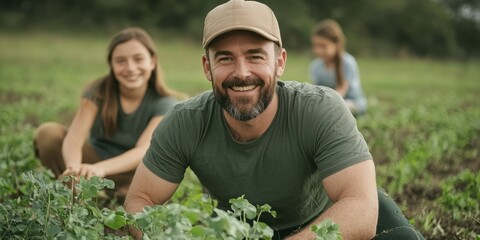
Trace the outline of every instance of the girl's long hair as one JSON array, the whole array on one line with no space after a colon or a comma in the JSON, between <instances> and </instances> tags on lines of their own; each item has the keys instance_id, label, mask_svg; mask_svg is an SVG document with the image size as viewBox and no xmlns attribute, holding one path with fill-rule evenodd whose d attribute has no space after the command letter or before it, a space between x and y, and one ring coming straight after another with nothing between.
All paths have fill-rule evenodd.
<instances>
[{"instance_id":1,"label":"girl's long hair","mask_svg":"<svg viewBox=\"0 0 480 240\"><path fill-rule=\"evenodd\" d=\"M341 86L345 83L345 79L343 71L342 72L343 66L342 55L344 51L345 47L345 37L341 28L339 24L335 20L327 19L322 21L315 25L312 31L312 36L318 36L323 37L331 41L337 45L337 50L334 57L334 61L336 77L336 87Z\"/></svg>"},{"instance_id":2,"label":"girl's long hair","mask_svg":"<svg viewBox=\"0 0 480 240\"><path fill-rule=\"evenodd\" d=\"M164 80L163 73L158 63L158 59L154 42L147 32L140 28L134 28L127 28L119 32L114 36L109 45L107 59L110 69L109 74L98 79L88 86L87 89L93 89L96 100L102 103L101 116L105 137L111 137L115 133L117 125L118 103L118 98L120 93L119 88L119 84L114 75L111 64L113 51L118 45L132 40L136 40L143 44L147 49L152 57L157 57L157 63L151 74L151 76L148 82L148 88L152 88L161 96L173 96L180 99L185 98L185 95L170 89L166 85Z\"/></svg>"}]
</instances>

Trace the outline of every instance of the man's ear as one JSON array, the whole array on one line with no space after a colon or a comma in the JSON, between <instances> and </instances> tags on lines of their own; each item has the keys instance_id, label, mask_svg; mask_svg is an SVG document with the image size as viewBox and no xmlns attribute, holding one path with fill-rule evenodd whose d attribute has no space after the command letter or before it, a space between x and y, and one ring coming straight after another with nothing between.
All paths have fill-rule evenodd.
<instances>
[{"instance_id":1,"label":"man's ear","mask_svg":"<svg viewBox=\"0 0 480 240\"><path fill-rule=\"evenodd\" d=\"M276 72L277 77L281 77L283 74L285 69L287 58L287 54L285 49L283 48L282 48L278 51L280 51L277 57L277 74Z\"/></svg>"},{"instance_id":2,"label":"man's ear","mask_svg":"<svg viewBox=\"0 0 480 240\"><path fill-rule=\"evenodd\" d=\"M210 64L208 57L205 53L202 57L202 60L203 70L206 77L209 81L212 81L211 67Z\"/></svg>"}]
</instances>

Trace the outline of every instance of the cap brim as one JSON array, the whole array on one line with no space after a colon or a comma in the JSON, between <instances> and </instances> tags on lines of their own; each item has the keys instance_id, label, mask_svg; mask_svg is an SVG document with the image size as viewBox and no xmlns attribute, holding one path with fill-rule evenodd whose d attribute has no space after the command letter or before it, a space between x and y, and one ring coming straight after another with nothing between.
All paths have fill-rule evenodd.
<instances>
[{"instance_id":1,"label":"cap brim","mask_svg":"<svg viewBox=\"0 0 480 240\"><path fill-rule=\"evenodd\" d=\"M278 43L279 39L272 35L260 29L251 27L239 26L234 26L236 27L232 27L224 29L223 29L214 34L202 44L204 49L205 48L216 38L224 34L232 31L241 30L250 31L256 33L261 36L271 41Z\"/></svg>"}]
</instances>

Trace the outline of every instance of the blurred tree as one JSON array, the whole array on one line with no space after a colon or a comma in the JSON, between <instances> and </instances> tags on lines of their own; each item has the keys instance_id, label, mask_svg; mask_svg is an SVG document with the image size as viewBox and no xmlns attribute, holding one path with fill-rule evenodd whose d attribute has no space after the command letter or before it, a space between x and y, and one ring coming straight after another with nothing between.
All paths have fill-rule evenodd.
<instances>
[{"instance_id":1,"label":"blurred tree","mask_svg":"<svg viewBox=\"0 0 480 240\"><path fill-rule=\"evenodd\" d=\"M316 0L307 0L311 6L311 14L317 21L326 18L332 18L336 20L340 23L346 34L348 43L348 47L353 47L354 52L367 53L373 51L379 47L384 49L396 46L394 50L397 54L408 54L410 53L422 55L447 56L454 54L457 50L452 24L445 10L438 4L430 0L413 0L391 1L362 0L352 1L345 0L331 1L320 1L315 5Z\"/></svg>"},{"instance_id":2,"label":"blurred tree","mask_svg":"<svg viewBox=\"0 0 480 240\"><path fill-rule=\"evenodd\" d=\"M390 54L432 56L480 56L480 0L392 0L388 1L366 0L258 0L270 6L275 12L281 27L284 45L289 48L309 50L310 46L310 30L316 22L326 18L337 20L343 28L347 38L347 50L357 54ZM0 29L24 29L40 25L51 27L74 29L107 29L111 32L122 27L135 25L159 30L168 29L184 36L201 38L204 17L211 8L227 0L185 0L181 1L169 0L52 0L1 0L0 5Z\"/></svg>"},{"instance_id":3,"label":"blurred tree","mask_svg":"<svg viewBox=\"0 0 480 240\"><path fill-rule=\"evenodd\" d=\"M289 49L303 49L310 48L310 39L309 35L310 29L314 22L312 18L308 15L309 6L306 1L292 0L284 0L280 1L270 0L265 0L260 2L262 2L270 6L275 13L281 29L282 39L283 45Z\"/></svg>"},{"instance_id":4,"label":"blurred tree","mask_svg":"<svg viewBox=\"0 0 480 240\"><path fill-rule=\"evenodd\" d=\"M394 43L395 45L400 46L400 50L423 55L427 55L446 56L454 54L456 50L456 45L451 23L445 10L440 6L434 2L429 0L406 0L402 1L397 1L396 4L390 4L390 6L385 6L389 3L384 2L384 6L377 11L383 11L383 19L370 19L369 24L374 27L376 33L381 37L385 37L385 39ZM384 36L381 31L385 31Z\"/></svg>"},{"instance_id":5,"label":"blurred tree","mask_svg":"<svg viewBox=\"0 0 480 240\"><path fill-rule=\"evenodd\" d=\"M455 32L456 40L460 46L463 51L463 55L468 57L475 56L480 56L480 0L440 0L441 4L445 6L451 16L451 19L453 27L453 31Z\"/></svg>"}]
</instances>

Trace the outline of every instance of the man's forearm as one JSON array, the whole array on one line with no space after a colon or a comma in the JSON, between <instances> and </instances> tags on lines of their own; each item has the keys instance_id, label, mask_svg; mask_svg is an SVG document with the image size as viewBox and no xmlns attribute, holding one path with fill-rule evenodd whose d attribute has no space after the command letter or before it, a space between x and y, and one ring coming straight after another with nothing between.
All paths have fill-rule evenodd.
<instances>
[{"instance_id":1,"label":"man's forearm","mask_svg":"<svg viewBox=\"0 0 480 240\"><path fill-rule=\"evenodd\" d=\"M142 211L145 206L151 206L155 205L152 201L145 198L139 197L141 196L136 196L131 194L127 194L124 205L125 210L129 213L136 213Z\"/></svg>"},{"instance_id":2,"label":"man's forearm","mask_svg":"<svg viewBox=\"0 0 480 240\"><path fill-rule=\"evenodd\" d=\"M125 211L132 214L136 213L141 212L145 206L152 206L155 204L149 200L146 199L138 196L134 196L128 193L124 204ZM142 233L132 225L130 225L128 229L129 230L129 234L135 239L141 239Z\"/></svg>"},{"instance_id":3,"label":"man's forearm","mask_svg":"<svg viewBox=\"0 0 480 240\"><path fill-rule=\"evenodd\" d=\"M371 239L375 236L378 214L378 207L375 203L369 204L364 201L364 200L351 197L345 198L337 202L321 215L311 224L306 227L300 232L288 238L288 240L303 239L315 239L315 234L310 230L312 225L320 224L324 219L330 219L334 222L339 225L339 229L343 239L345 240L352 239Z\"/></svg>"}]
</instances>

